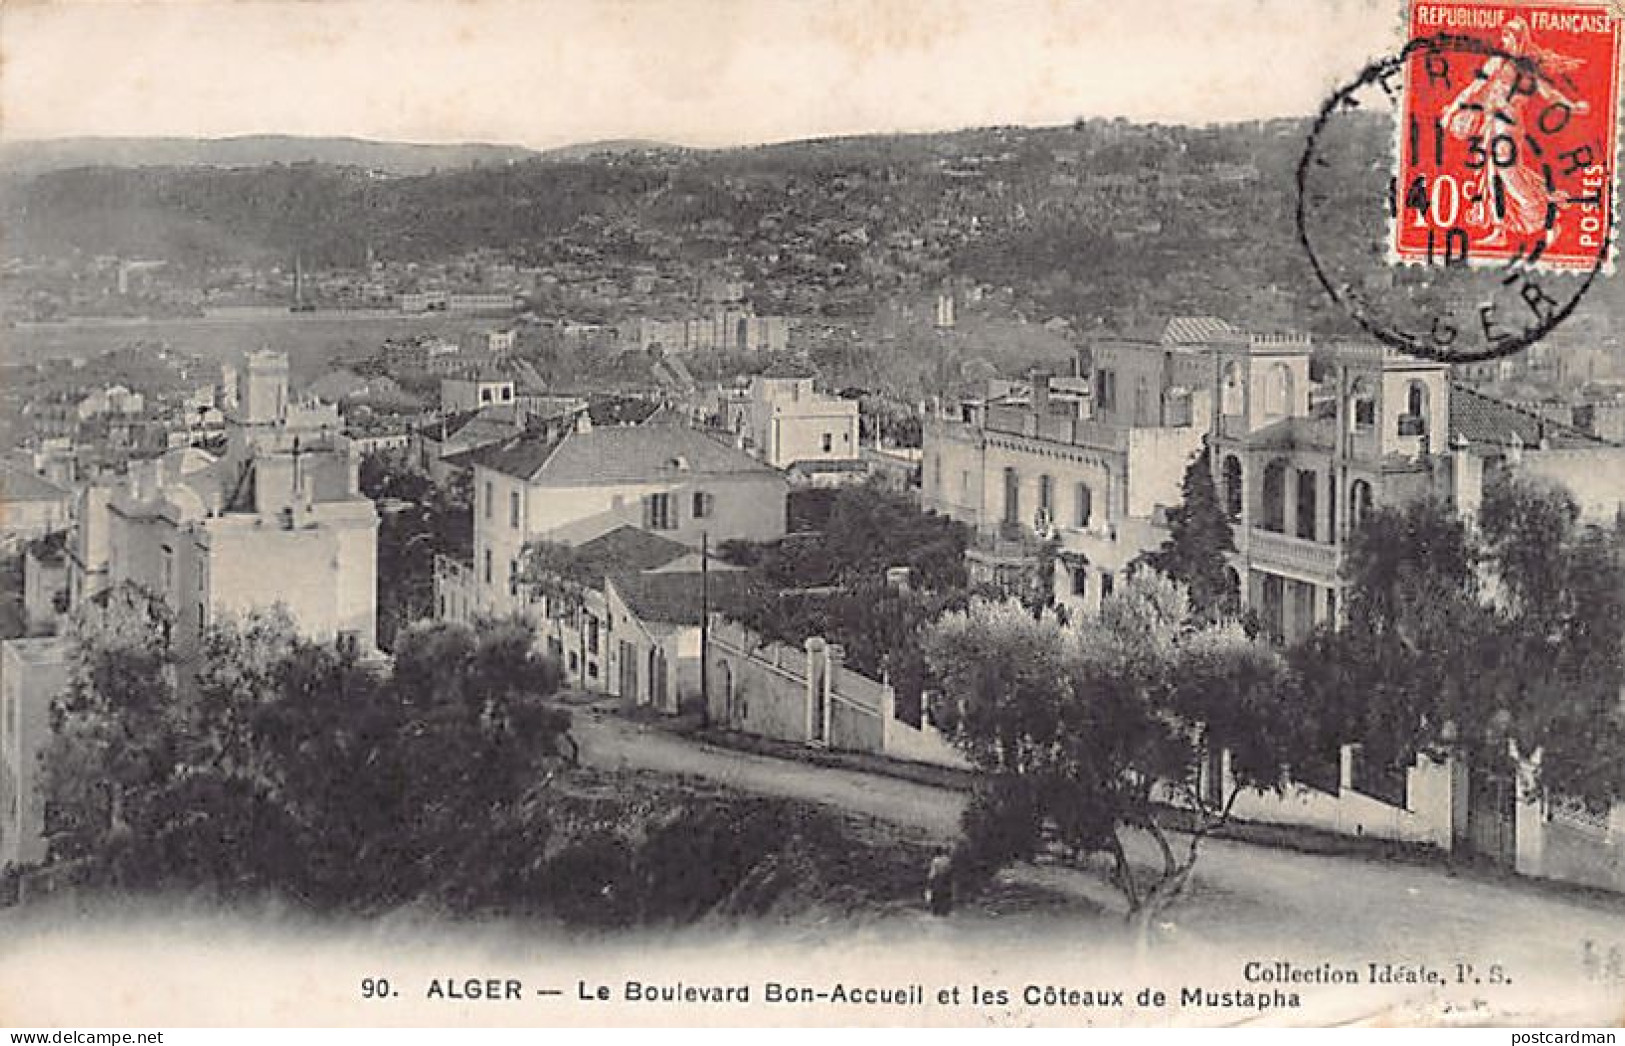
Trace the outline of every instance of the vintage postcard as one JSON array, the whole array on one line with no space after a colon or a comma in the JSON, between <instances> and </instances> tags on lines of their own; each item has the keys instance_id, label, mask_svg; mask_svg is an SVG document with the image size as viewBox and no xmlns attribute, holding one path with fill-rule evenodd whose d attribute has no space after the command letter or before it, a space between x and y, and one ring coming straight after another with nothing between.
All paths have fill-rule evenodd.
<instances>
[{"instance_id":1,"label":"vintage postcard","mask_svg":"<svg viewBox=\"0 0 1625 1046\"><path fill-rule=\"evenodd\" d=\"M407 0L39 0L0 9L0 1025L38 1030L329 1027L1614 1027L1625 1012L1625 295L1616 267L1622 7L1604 0Z\"/></svg>"}]
</instances>

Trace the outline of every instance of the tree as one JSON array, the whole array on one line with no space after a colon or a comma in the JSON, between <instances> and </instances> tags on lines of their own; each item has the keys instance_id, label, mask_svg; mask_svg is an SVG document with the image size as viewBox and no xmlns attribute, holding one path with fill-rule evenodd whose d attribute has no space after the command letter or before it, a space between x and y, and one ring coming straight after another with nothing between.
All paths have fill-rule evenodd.
<instances>
[{"instance_id":1,"label":"tree","mask_svg":"<svg viewBox=\"0 0 1625 1046\"><path fill-rule=\"evenodd\" d=\"M542 702L559 684L557 665L534 654L530 630L523 621L492 621L479 632L452 625L422 626L407 635L393 675L364 662L346 646L300 639L280 609L218 622L205 635L192 674L181 674L169 654L162 605L122 587L91 608L77 624L73 682L59 704L44 768L48 806L57 812L54 856L85 858L87 880L136 887L186 887L228 892L272 890L324 909L369 910L432 898L461 907L535 903L504 891L535 888L539 879L491 866L497 858L540 868L540 858L519 858L545 845L549 828L546 770L573 759L568 713Z\"/></svg>"},{"instance_id":2,"label":"tree","mask_svg":"<svg viewBox=\"0 0 1625 1046\"><path fill-rule=\"evenodd\" d=\"M402 499L407 504L390 506L381 515L377 545L378 632L380 647L393 651L396 633L406 626L434 615L434 561L439 554L466 561L472 556L472 486L465 473L446 486L436 486L389 455L374 454L363 459L362 488L369 497Z\"/></svg>"},{"instance_id":3,"label":"tree","mask_svg":"<svg viewBox=\"0 0 1625 1046\"><path fill-rule=\"evenodd\" d=\"M1186 586L1194 611L1205 620L1216 621L1239 613L1239 592L1234 573L1228 566L1226 554L1236 551L1230 519L1221 504L1212 477L1209 447L1205 444L1187 467L1182 480L1182 502L1168 513L1170 533L1160 548L1143 556L1143 563Z\"/></svg>"},{"instance_id":4,"label":"tree","mask_svg":"<svg viewBox=\"0 0 1625 1046\"><path fill-rule=\"evenodd\" d=\"M1339 740L1360 742L1369 756L1390 767L1406 766L1419 753L1462 760L1488 774L1511 775L1510 752L1527 761L1535 787L1602 805L1625 796L1625 775L1616 756L1625 733L1619 698L1625 678L1625 578L1619 531L1579 525L1579 510L1566 490L1542 482L1503 475L1487 486L1475 534L1446 504L1425 499L1373 512L1354 535L1348 555L1345 622L1338 631L1316 633L1292 657L1305 699Z\"/></svg>"},{"instance_id":5,"label":"tree","mask_svg":"<svg viewBox=\"0 0 1625 1046\"><path fill-rule=\"evenodd\" d=\"M877 576L894 566L908 566L915 586L939 590L964 589L966 580L963 556L969 537L964 527L955 521L924 513L906 497L874 483L839 490L821 529L765 543L725 542L718 555L737 565L756 567L767 581L781 588L802 588L845 584L855 579Z\"/></svg>"},{"instance_id":6,"label":"tree","mask_svg":"<svg viewBox=\"0 0 1625 1046\"><path fill-rule=\"evenodd\" d=\"M1499 686L1482 690L1496 702L1493 709L1482 709L1509 735L1518 753L1534 763L1536 787L1585 800L1599 808L1625 797L1625 773L1618 758L1625 725L1619 697L1625 684L1625 565L1621 561L1622 536L1617 527L1581 526L1579 507L1568 490L1544 480L1506 475L1487 485L1480 514L1480 535L1492 580L1490 596L1501 626L1495 652L1500 656Z\"/></svg>"},{"instance_id":7,"label":"tree","mask_svg":"<svg viewBox=\"0 0 1625 1046\"><path fill-rule=\"evenodd\" d=\"M404 454L396 452L374 451L363 456L359 469L359 487L362 494L372 499L396 498L414 502L425 501L434 485L426 475L410 467Z\"/></svg>"},{"instance_id":8,"label":"tree","mask_svg":"<svg viewBox=\"0 0 1625 1046\"><path fill-rule=\"evenodd\" d=\"M1281 657L1230 622L1204 624L1193 614L1184 586L1142 567L1104 604L1098 619L1072 628L1030 613L1017 602L973 601L967 610L947 613L926 634L926 657L945 687L945 707L937 717L984 775L965 817L956 863L971 881L1004 864L1036 855L1048 833L1073 861L1101 852L1113 859L1112 881L1126 901L1130 920L1144 937L1153 918L1181 896L1195 867L1201 841L1227 820L1242 787L1279 788L1282 766L1304 726L1291 707L1289 680ZM1235 781L1227 791L1196 775L1208 752L1221 747L1232 750ZM1154 845L1154 866L1149 872L1131 859L1130 841L1142 833ZM1195 817L1184 843L1176 844L1170 798Z\"/></svg>"},{"instance_id":9,"label":"tree","mask_svg":"<svg viewBox=\"0 0 1625 1046\"><path fill-rule=\"evenodd\" d=\"M1344 621L1340 630L1315 632L1290 654L1305 701L1326 730L1314 747L1319 753L1353 741L1362 744L1365 757L1386 768L1409 766L1419 753L1441 755L1446 733L1483 723L1476 710L1483 697L1481 670L1490 668L1496 624L1478 598L1477 555L1465 524L1449 505L1437 499L1420 498L1396 507L1381 507L1370 513L1351 537L1345 561Z\"/></svg>"},{"instance_id":10,"label":"tree","mask_svg":"<svg viewBox=\"0 0 1625 1046\"><path fill-rule=\"evenodd\" d=\"M163 602L144 589L125 582L86 602L68 624L71 655L68 688L51 703L52 736L46 751L43 786L48 798L53 857L74 858L101 850L126 833L146 791L167 782L174 766L179 730L176 714L174 658L170 644L171 618Z\"/></svg>"}]
</instances>

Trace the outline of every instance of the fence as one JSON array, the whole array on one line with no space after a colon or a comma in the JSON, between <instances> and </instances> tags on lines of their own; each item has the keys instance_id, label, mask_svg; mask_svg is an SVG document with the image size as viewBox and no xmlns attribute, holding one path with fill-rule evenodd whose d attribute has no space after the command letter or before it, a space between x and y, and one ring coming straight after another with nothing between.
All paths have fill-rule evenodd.
<instances>
[{"instance_id":1,"label":"fence","mask_svg":"<svg viewBox=\"0 0 1625 1046\"><path fill-rule=\"evenodd\" d=\"M1393 774L1375 774L1369 768L1358 787L1359 745L1345 745L1340 748L1337 779L1333 788L1316 787L1299 780L1288 780L1280 792L1245 789L1237 798L1232 814L1240 820L1312 828L1334 833L1432 845L1447 850L1452 847L1459 791L1466 788L1462 767L1419 755L1413 765L1402 770L1402 782ZM1236 784L1228 751L1219 759L1220 788L1227 797Z\"/></svg>"},{"instance_id":2,"label":"fence","mask_svg":"<svg viewBox=\"0 0 1625 1046\"><path fill-rule=\"evenodd\" d=\"M893 687L845 667L842 648L819 637L809 637L800 648L766 640L739 623L715 614L710 625L707 658L710 686L708 714L712 722L744 733L847 751L875 753L903 760L959 768L968 768L968 762L926 719L919 728L897 719Z\"/></svg>"}]
</instances>

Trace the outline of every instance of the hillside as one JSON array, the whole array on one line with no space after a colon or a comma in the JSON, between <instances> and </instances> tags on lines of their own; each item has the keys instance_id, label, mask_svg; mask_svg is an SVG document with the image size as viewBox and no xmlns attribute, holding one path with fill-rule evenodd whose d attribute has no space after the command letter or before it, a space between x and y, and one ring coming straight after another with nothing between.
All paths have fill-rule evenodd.
<instances>
[{"instance_id":1,"label":"hillside","mask_svg":"<svg viewBox=\"0 0 1625 1046\"><path fill-rule=\"evenodd\" d=\"M30 175L82 167L188 167L192 166L241 167L312 162L340 166L353 166L400 175L421 174L479 164L495 164L533 158L539 154L518 146L477 143L427 144L374 141L354 138L301 137L281 135L255 135L213 139L86 137L0 143L0 173Z\"/></svg>"},{"instance_id":2,"label":"hillside","mask_svg":"<svg viewBox=\"0 0 1625 1046\"><path fill-rule=\"evenodd\" d=\"M1012 316L1122 329L1169 313L1216 313L1261 326L1307 326L1323 335L1350 330L1311 276L1293 227L1295 170L1309 129L1307 120L1279 120L1198 128L1093 120L1051 128L994 127L939 134L837 138L719 151L671 149L643 142L599 143L548 157L386 179L330 163L244 167L97 167L0 178L0 218L7 256L31 258L111 254L161 258L200 269L225 261L285 259L297 250L311 267L360 265L369 246L381 262L445 262L476 251L524 265L567 268L621 280L634 269L681 275L718 262L739 271L759 309L835 318L873 315L880 303L961 278L1000 290ZM1599 284L1592 297L1611 323L1625 317L1625 295L1612 279Z\"/></svg>"}]
</instances>

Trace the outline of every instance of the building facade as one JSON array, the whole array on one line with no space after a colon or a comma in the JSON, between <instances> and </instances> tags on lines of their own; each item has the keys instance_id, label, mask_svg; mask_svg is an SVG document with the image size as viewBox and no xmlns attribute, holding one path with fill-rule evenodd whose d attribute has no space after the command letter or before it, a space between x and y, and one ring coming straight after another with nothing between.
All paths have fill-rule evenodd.
<instances>
[{"instance_id":1,"label":"building facade","mask_svg":"<svg viewBox=\"0 0 1625 1046\"><path fill-rule=\"evenodd\" d=\"M795 374L777 374L771 371L753 377L739 410L730 412L735 432L744 435L746 449L774 468L787 469L799 462L858 461L861 455L858 402L817 392L812 377Z\"/></svg>"},{"instance_id":2,"label":"building facade","mask_svg":"<svg viewBox=\"0 0 1625 1046\"><path fill-rule=\"evenodd\" d=\"M204 629L222 617L282 604L303 634L320 640L341 638L370 653L375 645L377 516L371 501L359 492L359 454L321 411L303 411L287 402L285 356L279 361L256 354L245 369L241 402L229 428L227 449L219 458L194 448L176 449L156 458L133 461L121 482L85 492L87 510L71 545L70 598L77 603L110 585L133 581L158 593L175 613L177 649L191 650Z\"/></svg>"},{"instance_id":3,"label":"building facade","mask_svg":"<svg viewBox=\"0 0 1625 1046\"><path fill-rule=\"evenodd\" d=\"M69 675L68 641L52 637L0 641L0 868L39 863L47 857L43 796L36 784L40 756L50 736L50 707L54 698L67 686Z\"/></svg>"},{"instance_id":4,"label":"building facade","mask_svg":"<svg viewBox=\"0 0 1625 1046\"><path fill-rule=\"evenodd\" d=\"M703 431L676 426L587 427L572 423L534 431L463 456L474 477L474 549L471 563L443 557L436 564L437 605L447 618L468 623L483 615L529 614L538 617L540 632L564 664L567 679L589 688L614 692L608 674L608 616L603 585L583 594L584 606L562 621L537 599L521 578L525 546L532 541L555 542L586 553L599 543L619 549L602 573L631 570L647 548L628 548L626 535L645 535L633 544L658 546L662 551L646 566L673 569L668 548L675 545L694 553L708 540L712 548L728 539L771 540L786 533L788 483L780 473Z\"/></svg>"},{"instance_id":5,"label":"building facade","mask_svg":"<svg viewBox=\"0 0 1625 1046\"><path fill-rule=\"evenodd\" d=\"M1180 503L1182 475L1207 435L1210 393L1198 377L1211 369L1215 344L1164 339L1153 341L1113 340L1092 346L1082 370L1086 392L1057 395L1049 374L1034 373L1026 390L961 404L957 416L938 411L924 422L921 468L921 506L966 523L976 535L967 559L978 580L1012 583L1033 567L1039 544L1053 541L1057 559L1054 582L1055 601L1075 612L1094 613L1119 576L1139 555L1158 548L1166 537L1165 510Z\"/></svg>"},{"instance_id":6,"label":"building facade","mask_svg":"<svg viewBox=\"0 0 1625 1046\"><path fill-rule=\"evenodd\" d=\"M1334 344L1317 353L1321 380L1311 389L1309 346L1279 340L1225 348L1218 356L1217 403L1212 429L1214 483L1234 527L1236 550L1232 560L1244 604L1256 610L1268 632L1293 641L1317 625L1337 622L1345 586L1343 567L1350 538L1373 509L1427 496L1440 497L1469 519L1477 513L1486 478L1502 470L1545 476L1571 489L1587 522L1611 523L1622 507L1625 449L1451 382L1449 366L1369 344Z\"/></svg>"},{"instance_id":7,"label":"building facade","mask_svg":"<svg viewBox=\"0 0 1625 1046\"><path fill-rule=\"evenodd\" d=\"M783 353L789 348L789 320L780 316L759 316L749 309L735 306L720 306L706 313L673 319L641 318L625 323L618 329L623 348L645 351L656 348L678 354L698 352Z\"/></svg>"}]
</instances>

